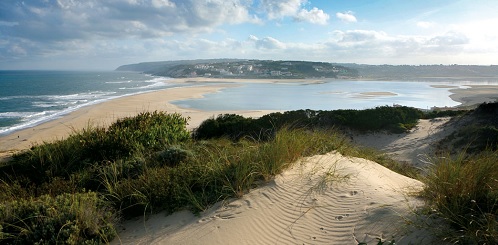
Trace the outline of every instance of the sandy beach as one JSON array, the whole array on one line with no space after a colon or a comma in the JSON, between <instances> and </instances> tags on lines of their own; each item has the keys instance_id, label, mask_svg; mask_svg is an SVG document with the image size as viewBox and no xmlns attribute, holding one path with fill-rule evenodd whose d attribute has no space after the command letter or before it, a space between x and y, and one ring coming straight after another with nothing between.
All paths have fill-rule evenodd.
<instances>
[{"instance_id":1,"label":"sandy beach","mask_svg":"<svg viewBox=\"0 0 498 245\"><path fill-rule=\"evenodd\" d=\"M126 221L119 229L119 236L112 244L357 244L362 241L373 245L379 239L395 239L398 244L429 244L433 238L426 230L415 229L409 225L415 217L413 211L423 203L412 194L423 187L419 181L397 174L373 162L362 159L349 157L334 152L308 158L295 163L293 167L266 184L253 190L242 198L220 202L198 216L186 211L169 214L162 213ZM258 117L271 112L258 110L248 111L203 111L179 107L170 103L171 101L201 97L205 94L217 92L230 86L237 86L234 82L297 82L289 81L227 79L224 84L212 84L210 79L197 78L173 80L178 83L190 83L198 86L176 88L126 97L83 108L58 119L27 129L0 138L0 153L5 159L13 152L27 148L35 144L67 137L70 133L90 125L101 126L109 125L118 118L135 115L140 112L159 110L171 113L179 113L190 118L188 128L194 128L207 118L224 113L234 113L249 117ZM443 129L444 120L434 121L422 120L416 129L404 135L355 135L354 140L358 143L390 152L395 158L420 166L423 162L420 157L428 152L431 142L447 134ZM470 106L487 101L494 101L498 96L498 86L471 86L465 89L452 89L451 98L462 103L462 106ZM367 96L389 96L388 92L379 91ZM320 82L314 80L304 82Z\"/></svg>"},{"instance_id":2,"label":"sandy beach","mask_svg":"<svg viewBox=\"0 0 498 245\"><path fill-rule=\"evenodd\" d=\"M250 111L210 111L208 112L185 108L181 108L168 102L172 101L193 98L199 98L208 93L213 93L230 86L236 86L232 84L214 85L207 83L202 86L198 86L175 88L120 98L91 106L85 107L73 112L58 119L27 129L18 131L6 136L0 137L0 156L4 156L9 155L13 152L31 147L32 145L64 138L76 130L81 130L89 125L96 126L104 126L109 125L117 119L129 116L133 116L141 112L148 111L165 111L169 113L180 113L186 117L190 117L189 124L189 128L191 129L197 126L204 120L210 117L225 113L234 113L250 117L258 117L269 113L273 111L258 110ZM190 82L192 80L178 79L174 82Z\"/></svg>"}]
</instances>

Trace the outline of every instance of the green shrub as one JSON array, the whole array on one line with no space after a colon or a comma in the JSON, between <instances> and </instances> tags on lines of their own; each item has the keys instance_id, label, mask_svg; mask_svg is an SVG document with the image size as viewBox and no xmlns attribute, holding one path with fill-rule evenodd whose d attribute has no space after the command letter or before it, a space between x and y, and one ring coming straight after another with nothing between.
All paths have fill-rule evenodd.
<instances>
[{"instance_id":1,"label":"green shrub","mask_svg":"<svg viewBox=\"0 0 498 245\"><path fill-rule=\"evenodd\" d=\"M23 199L7 202L0 204L0 242L4 244L97 244L107 243L115 237L116 233L114 229L115 218L112 213L98 197L96 193L80 193L78 194L65 194L53 197L47 195L36 198Z\"/></svg>"},{"instance_id":2,"label":"green shrub","mask_svg":"<svg viewBox=\"0 0 498 245\"><path fill-rule=\"evenodd\" d=\"M29 181L39 184L55 177L69 178L72 174L95 167L95 163L99 164L104 162L133 158L146 152L154 152L170 145L189 140L190 134L186 128L187 119L178 114L166 114L162 112L143 112L134 117L124 118L111 125L108 129L89 127L70 136L66 139L34 146L29 150L15 156L9 164L0 168L0 173L11 176L25 176Z\"/></svg>"},{"instance_id":3,"label":"green shrub","mask_svg":"<svg viewBox=\"0 0 498 245\"><path fill-rule=\"evenodd\" d=\"M211 118L203 121L195 131L193 135L194 138L199 140L206 139L224 137L222 136L228 137L234 140L237 140L244 136L252 134L252 127L254 127L254 120L250 118L245 118L242 116L234 114L220 114L215 118Z\"/></svg>"},{"instance_id":4,"label":"green shrub","mask_svg":"<svg viewBox=\"0 0 498 245\"><path fill-rule=\"evenodd\" d=\"M189 158L187 157L192 156L192 152L189 151L178 146L174 146L167 148L157 153L157 159L160 163L162 165L166 165L171 167L175 167L176 166L182 162L184 162Z\"/></svg>"},{"instance_id":5,"label":"green shrub","mask_svg":"<svg viewBox=\"0 0 498 245\"><path fill-rule=\"evenodd\" d=\"M274 136L276 131L284 127L292 129L313 129L343 127L364 131L377 131L384 130L396 133L400 133L405 132L417 125L419 119L424 117L424 113L421 110L409 107L399 106L400 107L381 106L372 109L360 110L341 110L327 111L301 110L271 113L257 119L245 118L241 116L233 114L228 114L220 115L216 118L212 118L205 121L194 131L194 138L199 139L206 139L223 137L227 137L233 140L237 140L244 137L251 137L257 139L267 140Z\"/></svg>"},{"instance_id":6,"label":"green shrub","mask_svg":"<svg viewBox=\"0 0 498 245\"><path fill-rule=\"evenodd\" d=\"M102 152L104 159L114 160L118 157L131 155L137 151L141 151L145 149L150 150L158 150L166 146L180 142L186 141L190 138L190 134L186 127L188 118L183 118L179 113L170 114L154 111L156 112L144 112L132 117L121 119L110 126L107 131L107 139L103 148L95 150Z\"/></svg>"}]
</instances>

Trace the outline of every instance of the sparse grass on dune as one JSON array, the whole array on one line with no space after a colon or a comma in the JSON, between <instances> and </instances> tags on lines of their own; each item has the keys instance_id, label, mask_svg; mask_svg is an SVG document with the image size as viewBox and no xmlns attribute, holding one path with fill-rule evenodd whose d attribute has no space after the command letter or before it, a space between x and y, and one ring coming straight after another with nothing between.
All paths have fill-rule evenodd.
<instances>
[{"instance_id":1,"label":"sparse grass on dune","mask_svg":"<svg viewBox=\"0 0 498 245\"><path fill-rule=\"evenodd\" d=\"M184 160L173 167L169 166L160 166L153 168L149 168L136 178L117 180L120 172L113 170L110 175L103 175L107 197L127 214L138 215L132 212L142 212L146 209L154 210L165 209L172 211L189 206L194 211L202 211L215 202L233 197L240 197L261 182L269 180L275 175L281 172L300 157L328 152L340 146L342 140L328 133L299 130L289 130L283 129L276 134L273 140L262 142L251 139L245 139L235 142L225 139L191 142L182 146L189 151L188 155Z\"/></svg>"},{"instance_id":2,"label":"sparse grass on dune","mask_svg":"<svg viewBox=\"0 0 498 245\"><path fill-rule=\"evenodd\" d=\"M453 243L488 244L498 244L498 151L484 151L478 155L470 157L463 152L456 157L447 156L435 158L433 167L431 166L427 175L423 180L425 184L424 194L435 214L448 222L453 229L445 235L445 239Z\"/></svg>"}]
</instances>

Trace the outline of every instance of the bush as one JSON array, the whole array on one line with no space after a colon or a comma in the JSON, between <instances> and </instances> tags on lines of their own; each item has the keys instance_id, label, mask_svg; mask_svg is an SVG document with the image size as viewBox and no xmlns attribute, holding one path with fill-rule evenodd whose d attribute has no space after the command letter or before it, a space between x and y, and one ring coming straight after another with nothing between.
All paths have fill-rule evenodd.
<instances>
[{"instance_id":1,"label":"bush","mask_svg":"<svg viewBox=\"0 0 498 245\"><path fill-rule=\"evenodd\" d=\"M32 147L30 150L16 155L9 165L1 167L0 171L7 175L23 176L38 185L55 177L69 178L74 173L93 168L95 163L99 164L103 162L132 158L145 152L151 152L160 150L166 146L189 140L190 134L186 128L187 119L178 114L166 114L162 112L143 112L134 117L124 118L111 125L108 129L89 127L65 139Z\"/></svg>"},{"instance_id":2,"label":"bush","mask_svg":"<svg viewBox=\"0 0 498 245\"><path fill-rule=\"evenodd\" d=\"M194 131L194 138L199 139L206 139L223 137L227 137L233 140L237 140L244 137L249 137L257 139L267 140L274 136L275 132L284 127L292 129L313 129L341 127L364 131L377 131L384 130L395 133L403 133L416 126L419 119L424 117L423 111L417 109L403 106L399 107L380 106L372 109L360 110L343 110L325 111L301 110L271 113L257 119L245 118L239 115L229 114L220 115L216 118L212 118L205 121Z\"/></svg>"},{"instance_id":3,"label":"bush","mask_svg":"<svg viewBox=\"0 0 498 245\"><path fill-rule=\"evenodd\" d=\"M0 204L0 242L4 244L96 244L108 243L115 237L116 233L113 227L116 220L112 213L98 197L96 193L80 193L78 194L65 194L53 197L47 195L36 198L23 199L7 202Z\"/></svg>"},{"instance_id":4,"label":"bush","mask_svg":"<svg viewBox=\"0 0 498 245\"><path fill-rule=\"evenodd\" d=\"M143 112L134 117L125 118L119 120L110 126L107 131L107 139L102 143L106 143L99 149L95 149L102 154L103 158L109 160L114 160L118 157L124 157L131 155L135 152L147 149L148 151L157 150L169 145L188 140L190 138L190 134L186 127L188 118L183 118L179 113L170 114L154 111L156 112Z\"/></svg>"},{"instance_id":5,"label":"bush","mask_svg":"<svg viewBox=\"0 0 498 245\"><path fill-rule=\"evenodd\" d=\"M234 114L220 114L215 118L211 118L206 120L202 122L199 126L194 132L193 137L198 140L207 139L213 138L228 137L234 140L237 140L244 136L251 135L253 130L251 130L254 126L254 120L250 118L245 118L242 116Z\"/></svg>"},{"instance_id":6,"label":"bush","mask_svg":"<svg viewBox=\"0 0 498 245\"><path fill-rule=\"evenodd\" d=\"M188 157L192 156L192 152L189 151L185 149L183 149L177 146L173 146L157 153L157 159L160 163L160 165L166 165L170 167L174 167L181 163L181 162L185 162L188 158Z\"/></svg>"}]
</instances>

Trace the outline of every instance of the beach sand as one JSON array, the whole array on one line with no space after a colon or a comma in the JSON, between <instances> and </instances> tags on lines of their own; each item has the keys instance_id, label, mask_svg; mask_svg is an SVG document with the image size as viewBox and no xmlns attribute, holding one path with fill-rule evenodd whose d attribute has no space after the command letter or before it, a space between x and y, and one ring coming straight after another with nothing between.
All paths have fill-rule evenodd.
<instances>
[{"instance_id":1,"label":"beach sand","mask_svg":"<svg viewBox=\"0 0 498 245\"><path fill-rule=\"evenodd\" d=\"M411 194L423 187L420 182L395 173L371 161L343 156L338 153L331 153L304 159L268 183L253 190L242 198L220 202L197 216L185 211L169 214L161 213L126 221L119 230L119 236L112 244L355 244L359 242L376 243L378 238L390 240L394 238L398 244L430 244L432 238L429 232L407 226L414 217L413 211L423 203ZM176 112L190 118L189 129L195 128L205 119L224 113L234 113L250 117L259 117L271 111L202 111L174 106L170 101L201 97L207 93L213 93L229 86L238 86L234 82L254 82L250 80L227 79L225 84L209 84L215 80L197 78L173 80L179 83L189 83L199 86L177 88L126 97L83 108L59 119L0 138L0 152L5 156L36 144L66 137L75 130L79 130L89 125L108 125L119 118L135 115L140 112L159 110L171 113ZM392 152L401 160L410 161L425 153L432 142L445 133L441 133L445 119L438 121L421 121L417 128L405 135L387 135L353 136L358 142ZM498 95L498 86L471 86L467 89L451 89L453 99L462 102L465 107L488 101L493 101ZM294 82L288 81L260 80L257 82ZM315 83L320 81L310 80Z\"/></svg>"},{"instance_id":2,"label":"beach sand","mask_svg":"<svg viewBox=\"0 0 498 245\"><path fill-rule=\"evenodd\" d=\"M419 168L424 168L429 160L433 151L434 153L435 147L434 142L441 140L454 132L455 128L447 124L451 118L447 117L428 120L424 119L419 120L418 125L409 132L400 134L396 134L381 132L358 134L351 135L353 141L357 144L379 150L388 154L394 159L398 161L407 163Z\"/></svg>"},{"instance_id":3,"label":"beach sand","mask_svg":"<svg viewBox=\"0 0 498 245\"><path fill-rule=\"evenodd\" d=\"M455 101L462 103L462 107L475 105L480 104L486 102L493 102L498 100L498 86L494 85L471 85L466 88L462 88L450 89L450 93L454 93L449 97Z\"/></svg>"}]
</instances>

